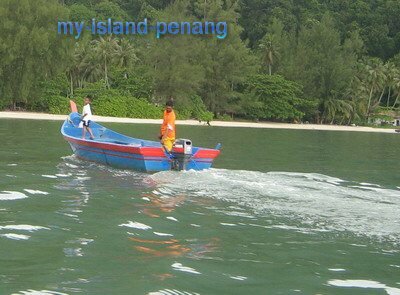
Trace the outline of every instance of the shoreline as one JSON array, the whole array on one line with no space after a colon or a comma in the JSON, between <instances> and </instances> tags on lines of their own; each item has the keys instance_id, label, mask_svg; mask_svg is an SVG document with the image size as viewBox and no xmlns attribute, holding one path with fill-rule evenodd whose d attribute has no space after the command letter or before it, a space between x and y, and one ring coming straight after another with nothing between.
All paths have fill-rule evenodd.
<instances>
[{"instance_id":1,"label":"shoreline","mask_svg":"<svg viewBox=\"0 0 400 295\"><path fill-rule=\"evenodd\" d=\"M211 121L211 127L232 127L271 129L311 130L328 131L343 131L364 132L387 133L396 133L394 129L374 128L372 127L356 126L326 125L312 124L296 124L286 123L264 122L246 122L224 121ZM19 119L40 120L63 121L69 116L67 115L57 115L44 113L22 112L2 111L0 114L0 119ZM125 118L113 117L97 116L93 115L93 120L97 122L108 123L119 123L142 124L161 124L163 119L145 119ZM206 126L205 122L200 123L196 120L177 120L176 125L201 126Z\"/></svg>"}]
</instances>

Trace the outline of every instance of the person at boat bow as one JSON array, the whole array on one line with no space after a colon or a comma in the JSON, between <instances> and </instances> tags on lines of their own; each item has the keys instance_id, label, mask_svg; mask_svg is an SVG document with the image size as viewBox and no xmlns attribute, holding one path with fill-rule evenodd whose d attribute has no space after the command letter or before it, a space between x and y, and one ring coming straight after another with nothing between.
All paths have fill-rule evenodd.
<instances>
[{"instance_id":1,"label":"person at boat bow","mask_svg":"<svg viewBox=\"0 0 400 295\"><path fill-rule=\"evenodd\" d=\"M173 108L173 100L171 99L166 102L166 104L163 118L163 122L161 126L161 131L159 137L160 140L162 144L166 149L168 152L171 151L173 144L175 140L175 114Z\"/></svg>"},{"instance_id":2,"label":"person at boat bow","mask_svg":"<svg viewBox=\"0 0 400 295\"><path fill-rule=\"evenodd\" d=\"M90 97L85 97L84 100L84 105L82 113L81 120L83 122L83 126L82 139L85 139L86 135L86 131L88 131L90 135L90 139L94 140L94 136L92 131L90 127L91 122L92 118L92 114L90 104L91 102Z\"/></svg>"}]
</instances>

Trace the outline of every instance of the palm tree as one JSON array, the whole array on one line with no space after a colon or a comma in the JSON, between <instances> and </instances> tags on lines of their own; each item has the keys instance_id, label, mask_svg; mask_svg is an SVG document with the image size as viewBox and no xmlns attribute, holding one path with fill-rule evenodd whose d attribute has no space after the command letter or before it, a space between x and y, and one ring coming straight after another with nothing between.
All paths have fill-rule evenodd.
<instances>
[{"instance_id":1,"label":"palm tree","mask_svg":"<svg viewBox=\"0 0 400 295\"><path fill-rule=\"evenodd\" d=\"M111 35L105 38L101 37L97 40L93 41L95 51L98 57L102 60L104 67L104 78L106 87L109 88L110 86L108 76L108 66L111 61L116 57L119 45L116 39L114 38Z\"/></svg>"},{"instance_id":2,"label":"palm tree","mask_svg":"<svg viewBox=\"0 0 400 295\"><path fill-rule=\"evenodd\" d=\"M369 64L365 65L366 75L367 73L366 81L365 81L369 86L370 87L368 100L368 105L366 115L367 119L368 119L372 109L373 97L374 93L385 85L384 82L386 78L384 72L384 67L382 61L379 59L373 59ZM378 101L378 105L383 95L384 89L383 90L380 97Z\"/></svg>"},{"instance_id":3,"label":"palm tree","mask_svg":"<svg viewBox=\"0 0 400 295\"><path fill-rule=\"evenodd\" d=\"M395 77L399 75L398 69L396 67L392 62L389 62L385 64L386 74L387 79L386 82L388 89L387 101L386 105L388 109L389 107L389 106L391 95L392 94L391 91L394 85L394 81Z\"/></svg>"},{"instance_id":4,"label":"palm tree","mask_svg":"<svg viewBox=\"0 0 400 295\"><path fill-rule=\"evenodd\" d=\"M125 70L124 77L124 78L128 78L127 71L127 70L134 62L138 60L134 46L130 43L128 39L120 39L118 45L116 53L116 57L118 65Z\"/></svg>"},{"instance_id":5,"label":"palm tree","mask_svg":"<svg viewBox=\"0 0 400 295\"><path fill-rule=\"evenodd\" d=\"M101 75L101 67L99 67L99 61L97 57L94 53L93 43L92 45L90 42L80 41L75 44L75 46L72 58L72 63L67 71L67 75L70 82L70 94L73 95L75 86L82 88L87 81L90 82L96 81Z\"/></svg>"},{"instance_id":6,"label":"palm tree","mask_svg":"<svg viewBox=\"0 0 400 295\"><path fill-rule=\"evenodd\" d=\"M278 46L276 44L272 35L268 34L266 34L261 41L260 45L258 46L261 48L262 52L262 57L263 61L268 67L269 75L272 75L272 67L279 58L280 57L279 50Z\"/></svg>"},{"instance_id":7,"label":"palm tree","mask_svg":"<svg viewBox=\"0 0 400 295\"><path fill-rule=\"evenodd\" d=\"M397 74L394 78L393 86L394 90L395 93L397 94L396 97L395 101L392 107L392 109L396 109L395 108L400 97L400 74L398 71Z\"/></svg>"}]
</instances>

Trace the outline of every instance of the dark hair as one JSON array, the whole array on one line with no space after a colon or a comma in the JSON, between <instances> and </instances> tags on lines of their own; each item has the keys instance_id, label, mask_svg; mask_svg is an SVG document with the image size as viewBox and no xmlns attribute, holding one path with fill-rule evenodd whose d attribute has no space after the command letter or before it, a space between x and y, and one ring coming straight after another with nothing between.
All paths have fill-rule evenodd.
<instances>
[{"instance_id":1,"label":"dark hair","mask_svg":"<svg viewBox=\"0 0 400 295\"><path fill-rule=\"evenodd\" d=\"M171 107L175 106L174 105L173 101L172 100L168 100L166 103L166 106Z\"/></svg>"}]
</instances>

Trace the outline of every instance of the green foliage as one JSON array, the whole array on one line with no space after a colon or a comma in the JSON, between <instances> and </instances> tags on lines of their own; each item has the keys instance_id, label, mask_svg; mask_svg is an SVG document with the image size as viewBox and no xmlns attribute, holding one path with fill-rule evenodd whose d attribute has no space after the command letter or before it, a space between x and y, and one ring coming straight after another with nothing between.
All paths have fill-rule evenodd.
<instances>
[{"instance_id":1,"label":"green foliage","mask_svg":"<svg viewBox=\"0 0 400 295\"><path fill-rule=\"evenodd\" d=\"M114 90L109 90L98 97L94 98L92 103L94 112L98 115L107 116L122 117L143 118L147 118L158 119L162 117L162 109L151 104L144 100L128 96L121 94Z\"/></svg>"},{"instance_id":2,"label":"green foliage","mask_svg":"<svg viewBox=\"0 0 400 295\"><path fill-rule=\"evenodd\" d=\"M56 26L55 19L66 19L69 11L55 0L39 0L35 1L23 0L19 1L3 0L0 3L0 61L0 87L1 99L4 105L11 105L14 109L17 104L24 105L28 105L40 95L39 83L46 77L52 77L63 70L69 59L68 52L71 42L65 38L60 37L56 33Z\"/></svg>"},{"instance_id":3,"label":"green foliage","mask_svg":"<svg viewBox=\"0 0 400 295\"><path fill-rule=\"evenodd\" d=\"M96 12L92 10L86 6L82 4L74 4L69 7L70 11L70 15L69 20L79 22L84 21L89 22L94 18L96 17Z\"/></svg>"},{"instance_id":4,"label":"green foliage","mask_svg":"<svg viewBox=\"0 0 400 295\"><path fill-rule=\"evenodd\" d=\"M304 113L299 110L299 106L302 105L302 99L300 98L302 94L301 87L296 83L285 79L279 75L255 75L247 80L247 85L246 94L249 100L254 102L252 104L248 105L246 114L251 118L268 119L275 119L286 120L299 119L303 117Z\"/></svg>"},{"instance_id":5,"label":"green foliage","mask_svg":"<svg viewBox=\"0 0 400 295\"><path fill-rule=\"evenodd\" d=\"M173 97L176 104L176 112L179 119L193 118L202 121L209 121L216 115L231 119L235 117L292 121L304 120L325 123L349 124L353 122L367 122L369 117L376 116L382 106L392 110L400 106L400 25L398 21L400 2L393 0L357 0L353 1L331 0L294 1L290 0L215 0L211 1L197 0L18 0L1 0L0 8L0 109L21 107L27 109L57 113L68 112L68 97L75 98L80 105L84 96L92 95L94 113L105 115L160 118L163 110L155 105L164 105L166 98ZM170 35L157 39L151 32L146 36L93 36L87 32L78 40L56 34L56 20L89 21L94 17L99 20L141 20L146 17L150 21L198 21L219 20L228 22L228 36L224 39L218 39L214 36Z\"/></svg>"},{"instance_id":6,"label":"green foliage","mask_svg":"<svg viewBox=\"0 0 400 295\"><path fill-rule=\"evenodd\" d=\"M130 95L130 93L126 91L125 92L115 89L107 89L102 81L88 84L87 87L76 90L76 101L82 101L85 96L91 97L93 111L96 115L107 116L121 117L144 118L152 118L156 119L162 117L162 109L150 103L145 99L139 99Z\"/></svg>"},{"instance_id":7,"label":"green foliage","mask_svg":"<svg viewBox=\"0 0 400 295\"><path fill-rule=\"evenodd\" d=\"M45 101L48 112L52 114L70 114L69 98L58 95L53 95L48 97L47 97Z\"/></svg>"},{"instance_id":8,"label":"green foliage","mask_svg":"<svg viewBox=\"0 0 400 295\"><path fill-rule=\"evenodd\" d=\"M69 105L67 97L68 91L68 82L65 75L61 74L50 80L45 80L40 83L40 88L41 90L40 97L31 102L30 106L32 110L42 111L44 110L49 112L53 114L67 114L69 109Z\"/></svg>"},{"instance_id":9,"label":"green foliage","mask_svg":"<svg viewBox=\"0 0 400 295\"><path fill-rule=\"evenodd\" d=\"M111 87L119 90L123 92L129 92L132 96L136 97L145 98L150 101L153 91L153 82L150 75L149 77L146 72L142 70L132 71L127 72L123 69L116 69L112 71L111 76L112 83Z\"/></svg>"},{"instance_id":10,"label":"green foliage","mask_svg":"<svg viewBox=\"0 0 400 295\"><path fill-rule=\"evenodd\" d=\"M207 111L207 109L200 96L196 95L193 95L190 99L190 101L184 106L177 106L176 111L177 118L181 120L188 119L195 119L199 121L203 121L205 122L210 121L214 118L214 114L211 112Z\"/></svg>"},{"instance_id":11,"label":"green foliage","mask_svg":"<svg viewBox=\"0 0 400 295\"><path fill-rule=\"evenodd\" d=\"M217 116L217 120L224 121L231 121L232 119L232 117L226 114L222 114L222 115Z\"/></svg>"},{"instance_id":12,"label":"green foliage","mask_svg":"<svg viewBox=\"0 0 400 295\"><path fill-rule=\"evenodd\" d=\"M126 13L117 3L111 1L105 0L103 0L94 6L94 10L97 14L97 18L103 20L103 21L108 19L109 18L120 21L124 21L124 20L128 19L128 17Z\"/></svg>"}]
</instances>

